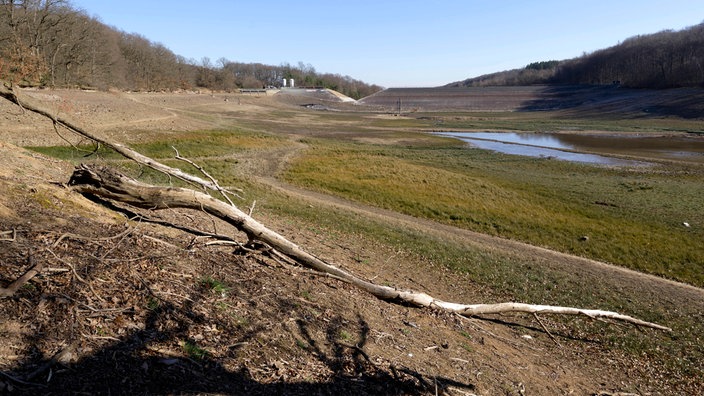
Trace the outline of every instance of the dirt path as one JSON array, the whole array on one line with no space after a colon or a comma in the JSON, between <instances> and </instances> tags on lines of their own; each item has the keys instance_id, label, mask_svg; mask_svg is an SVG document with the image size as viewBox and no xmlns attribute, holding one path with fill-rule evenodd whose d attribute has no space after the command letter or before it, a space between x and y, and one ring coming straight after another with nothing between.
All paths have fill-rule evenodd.
<instances>
[{"instance_id":1,"label":"dirt path","mask_svg":"<svg viewBox=\"0 0 704 396\"><path fill-rule=\"evenodd\" d=\"M517 256L524 260L573 274L587 281L591 280L609 283L625 292L640 293L644 289L650 290L656 300L665 296L676 300L687 301L704 309L704 289L602 262L563 253L507 239L484 234L442 224L429 220L417 218L392 211L369 206L336 197L299 188L282 182L272 177L262 177L260 181L283 193L309 202L313 205L329 207L352 212L369 219L401 227L408 230L443 240L451 240L458 243L484 250L497 251L507 255Z\"/></svg>"}]
</instances>

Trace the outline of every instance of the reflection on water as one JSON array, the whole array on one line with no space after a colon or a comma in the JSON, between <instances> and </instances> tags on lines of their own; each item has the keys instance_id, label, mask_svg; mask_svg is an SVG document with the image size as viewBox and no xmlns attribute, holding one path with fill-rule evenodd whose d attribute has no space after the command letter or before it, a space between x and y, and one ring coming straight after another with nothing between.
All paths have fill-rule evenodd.
<instances>
[{"instance_id":1,"label":"reflection on water","mask_svg":"<svg viewBox=\"0 0 704 396\"><path fill-rule=\"evenodd\" d=\"M496 132L446 132L439 135L458 138L480 148L510 154L538 157L546 157L576 162L610 165L629 166L643 166L647 163L616 158L605 155L587 154L582 151L619 155L626 155L657 159L675 159L694 162L704 162L704 139L692 139L681 136L674 137L652 136L560 134Z\"/></svg>"},{"instance_id":2,"label":"reflection on water","mask_svg":"<svg viewBox=\"0 0 704 396\"><path fill-rule=\"evenodd\" d=\"M459 137L464 140L469 139L471 140L476 139L489 140L497 142L511 143L521 145L539 146L542 147L560 149L566 149L570 150L575 148L570 144L564 143L553 134L531 133L490 132L459 132L457 133L447 133L443 135Z\"/></svg>"}]
</instances>

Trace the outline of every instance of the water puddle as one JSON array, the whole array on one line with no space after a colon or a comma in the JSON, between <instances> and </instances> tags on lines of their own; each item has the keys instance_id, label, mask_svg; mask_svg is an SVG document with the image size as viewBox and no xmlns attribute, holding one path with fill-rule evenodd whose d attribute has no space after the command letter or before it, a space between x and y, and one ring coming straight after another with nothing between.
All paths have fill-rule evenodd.
<instances>
[{"instance_id":1,"label":"water puddle","mask_svg":"<svg viewBox=\"0 0 704 396\"><path fill-rule=\"evenodd\" d=\"M616 158L605 154L636 156L641 158L664 159L672 159L691 162L704 163L704 139L697 139L680 136L606 135L528 133L500 132L443 132L438 134L443 136L454 137L469 143L476 147L508 154L550 158L575 162L616 166L646 166L647 162ZM591 153L603 153L603 155Z\"/></svg>"}]
</instances>

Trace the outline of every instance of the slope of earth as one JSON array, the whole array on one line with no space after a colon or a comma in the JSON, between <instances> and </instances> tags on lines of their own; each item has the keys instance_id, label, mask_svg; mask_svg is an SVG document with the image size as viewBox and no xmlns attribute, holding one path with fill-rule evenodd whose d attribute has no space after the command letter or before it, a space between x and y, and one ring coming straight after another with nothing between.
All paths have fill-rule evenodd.
<instances>
[{"instance_id":1,"label":"slope of earth","mask_svg":"<svg viewBox=\"0 0 704 396\"><path fill-rule=\"evenodd\" d=\"M261 252L241 251L231 246L210 245L211 239L150 221L133 211L114 212L65 188L72 169L67 163L30 153L7 142L25 145L58 144L51 123L2 102L5 117L0 124L0 286L6 287L34 265L42 265L41 272L10 297L0 300L0 391L15 394L204 394L474 394L478 395L567 394L694 394L702 390L702 384L689 381L673 386L680 379L663 377L656 353L639 357L603 346L600 323L589 332L543 318L559 338L559 347L533 318L512 315L473 320L381 302L341 283L278 260ZM50 92L75 106L71 116L120 141L139 141L146 131L166 136L174 130L224 126L232 116L262 117L286 107L272 98L231 95L89 93L76 91ZM259 220L315 254L370 280L426 291L448 301L481 302L497 298L464 275L426 266L417 256L405 255L358 235L320 232L318 228L268 213ZM668 285L658 283L660 302L689 315L701 315L703 300L700 290ZM245 238L194 211L168 211L161 213L140 213L150 218ZM538 265L544 261L559 263L567 258L547 258L526 247L517 254ZM451 236L466 244L474 239L445 228L439 239ZM618 273L595 268L595 283L602 277L620 279ZM305 198L335 203L330 197L298 192ZM622 286L625 294L638 293L637 281ZM435 227L422 222L411 225L424 234ZM670 337L657 332L645 331L649 338Z\"/></svg>"},{"instance_id":2,"label":"slope of earth","mask_svg":"<svg viewBox=\"0 0 704 396\"><path fill-rule=\"evenodd\" d=\"M492 87L442 88L390 88L357 101L363 105L375 106L390 112L397 112L400 104L402 114L417 111L446 111L451 110L474 111L562 111L573 116L612 115L626 117L654 117L673 116L687 118L704 118L704 89L683 89L655 90L628 89L615 86L497 86Z\"/></svg>"},{"instance_id":3,"label":"slope of earth","mask_svg":"<svg viewBox=\"0 0 704 396\"><path fill-rule=\"evenodd\" d=\"M361 99L357 103L379 108L392 112L397 112L400 105L402 113L421 111L449 111L453 110L472 111L508 111L520 108L524 103L538 99L545 87L537 86L523 86L521 87L492 87L470 88L390 88Z\"/></svg>"},{"instance_id":4,"label":"slope of earth","mask_svg":"<svg viewBox=\"0 0 704 396\"><path fill-rule=\"evenodd\" d=\"M679 117L689 119L699 119L704 118L704 89L687 88L660 90L630 89L617 86L548 86L543 88L537 98L522 105L521 111L532 111L561 110L573 116L599 114L603 116L608 115L632 117Z\"/></svg>"},{"instance_id":5,"label":"slope of earth","mask_svg":"<svg viewBox=\"0 0 704 396\"><path fill-rule=\"evenodd\" d=\"M588 351L578 343L562 350L529 321L497 324L386 304L347 286L261 254L207 245L208 239L165 227L115 214L61 186L70 167L3 143L0 147L3 168L0 230L4 231L0 259L2 282L5 286L36 265L41 265L40 274L1 302L0 389L11 394L137 394L207 393L230 394L433 394L436 388L451 394L520 394L524 388L539 394L566 394L631 389L637 386L621 372L628 366L627 360L617 363L619 370L590 365L579 356ZM403 267L394 270L392 277L356 262L358 252L374 257L391 254L382 248L365 248L366 241L318 240L316 235L280 230L289 237L363 276L427 285L444 297L482 298L470 288L462 293L444 287L460 280L445 272L420 277ZM163 220L212 227L199 213L171 212ZM221 223L216 230L231 234Z\"/></svg>"}]
</instances>

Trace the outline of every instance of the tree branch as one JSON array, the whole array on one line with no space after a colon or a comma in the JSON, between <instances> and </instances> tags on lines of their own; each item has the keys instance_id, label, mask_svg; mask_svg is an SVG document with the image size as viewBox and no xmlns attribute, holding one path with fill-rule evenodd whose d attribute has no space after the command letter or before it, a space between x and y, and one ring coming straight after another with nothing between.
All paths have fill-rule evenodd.
<instances>
[{"instance_id":1,"label":"tree branch","mask_svg":"<svg viewBox=\"0 0 704 396\"><path fill-rule=\"evenodd\" d=\"M26 272L20 277L13 282L6 288L0 288L0 298L12 297L17 291L21 287L35 276L40 273L44 265L41 262L34 265ZM34 260L30 254L28 260L31 265Z\"/></svg>"},{"instance_id":2,"label":"tree branch","mask_svg":"<svg viewBox=\"0 0 704 396\"><path fill-rule=\"evenodd\" d=\"M0 80L0 96L1 96L23 108L44 116L48 118L53 122L77 134L109 147L129 159L158 171L177 178L184 181L196 184L205 188L220 192L225 191L235 195L235 194L223 189L216 184L196 176L191 175L178 169L167 166L149 157L143 155L121 144L113 142L89 132L70 121L64 118L56 116L30 98L23 96L21 98L17 91Z\"/></svg>"}]
</instances>

